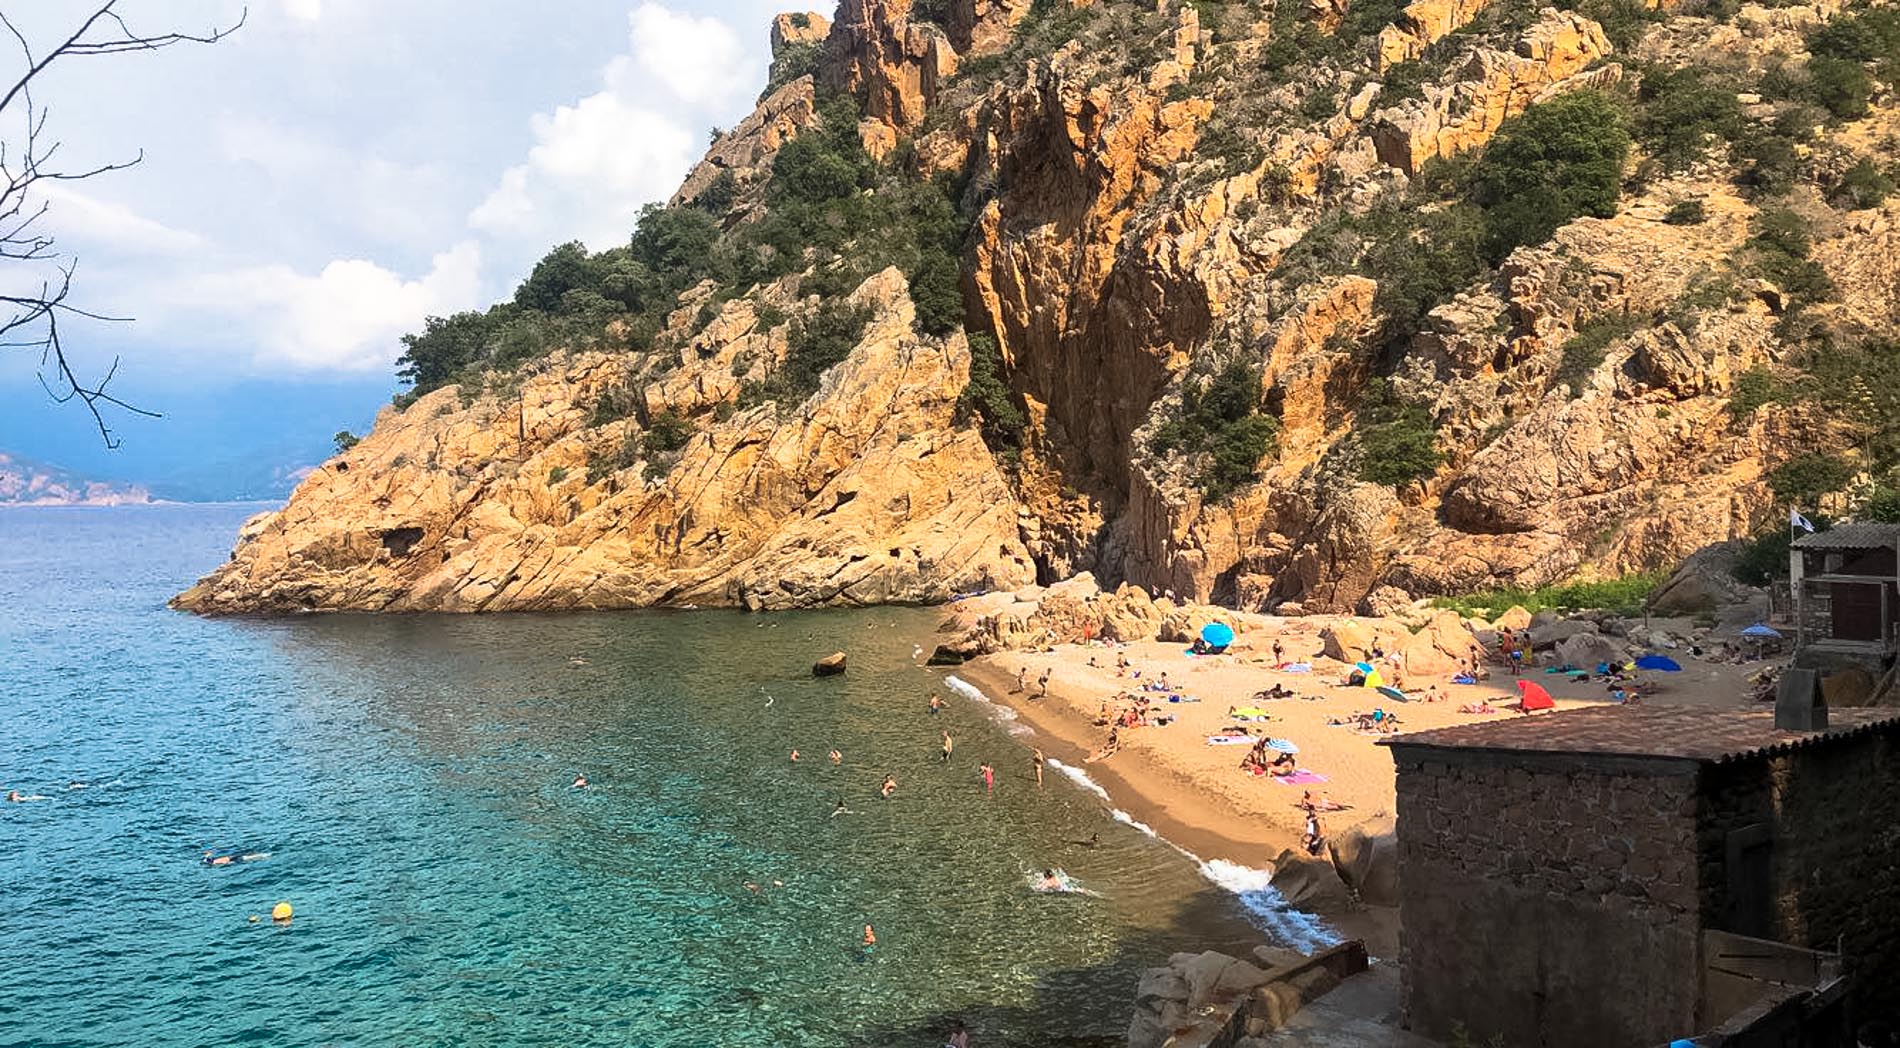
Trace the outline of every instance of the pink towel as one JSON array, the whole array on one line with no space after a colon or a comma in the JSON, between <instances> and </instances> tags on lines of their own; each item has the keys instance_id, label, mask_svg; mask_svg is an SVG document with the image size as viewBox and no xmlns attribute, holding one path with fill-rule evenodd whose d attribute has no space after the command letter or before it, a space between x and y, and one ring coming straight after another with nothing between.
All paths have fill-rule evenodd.
<instances>
[{"instance_id":1,"label":"pink towel","mask_svg":"<svg viewBox=\"0 0 1900 1048\"><path fill-rule=\"evenodd\" d=\"M1328 781L1326 777L1310 770L1300 769L1290 774L1282 776L1273 776L1274 780L1284 785L1302 785L1324 783Z\"/></svg>"}]
</instances>

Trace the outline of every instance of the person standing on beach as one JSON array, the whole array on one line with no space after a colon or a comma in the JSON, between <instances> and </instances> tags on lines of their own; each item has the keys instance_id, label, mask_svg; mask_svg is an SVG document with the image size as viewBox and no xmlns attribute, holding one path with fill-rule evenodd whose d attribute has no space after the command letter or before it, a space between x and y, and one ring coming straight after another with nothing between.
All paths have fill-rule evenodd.
<instances>
[{"instance_id":1,"label":"person standing on beach","mask_svg":"<svg viewBox=\"0 0 1900 1048\"><path fill-rule=\"evenodd\" d=\"M1284 649L1280 639L1276 637L1271 644L1272 660L1275 667L1281 666L1285 664Z\"/></svg>"},{"instance_id":2,"label":"person standing on beach","mask_svg":"<svg viewBox=\"0 0 1900 1048\"><path fill-rule=\"evenodd\" d=\"M994 784L994 771L993 766L986 762L980 765L980 773L986 788L986 792L993 792Z\"/></svg>"},{"instance_id":3,"label":"person standing on beach","mask_svg":"<svg viewBox=\"0 0 1900 1048\"><path fill-rule=\"evenodd\" d=\"M948 763L952 756L954 745L954 740L950 734L946 731L942 733L942 745L940 763Z\"/></svg>"},{"instance_id":4,"label":"person standing on beach","mask_svg":"<svg viewBox=\"0 0 1900 1048\"><path fill-rule=\"evenodd\" d=\"M1027 689L1027 666L1019 668L1013 693L1024 693Z\"/></svg>"},{"instance_id":5,"label":"person standing on beach","mask_svg":"<svg viewBox=\"0 0 1900 1048\"><path fill-rule=\"evenodd\" d=\"M1052 674L1052 668L1045 668L1038 681L1039 687L1038 698L1043 698L1047 696L1050 681Z\"/></svg>"},{"instance_id":6,"label":"person standing on beach","mask_svg":"<svg viewBox=\"0 0 1900 1048\"><path fill-rule=\"evenodd\" d=\"M1046 758L1041 749L1037 748L1033 750L1032 762L1036 784L1040 787L1043 785L1043 771Z\"/></svg>"}]
</instances>

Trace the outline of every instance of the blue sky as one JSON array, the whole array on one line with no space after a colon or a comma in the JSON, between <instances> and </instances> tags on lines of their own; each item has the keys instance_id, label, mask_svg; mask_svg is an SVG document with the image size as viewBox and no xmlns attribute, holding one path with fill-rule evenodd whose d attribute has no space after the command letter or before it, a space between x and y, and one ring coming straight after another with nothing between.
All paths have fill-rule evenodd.
<instances>
[{"instance_id":1,"label":"blue sky","mask_svg":"<svg viewBox=\"0 0 1900 1048\"><path fill-rule=\"evenodd\" d=\"M52 188L44 227L79 264L75 302L135 322L66 326L68 348L95 369L123 356L119 389L168 412L163 423L127 423L125 452L105 454L76 408L48 406L27 354L0 350L0 447L103 475L148 480L196 462L313 457L340 428L362 429L397 386L391 371L401 335L427 317L500 299L550 245L576 238L598 249L623 241L641 204L666 197L705 148L708 129L742 119L766 77L769 17L787 5L764 2L573 0L547 5L508 0L250 0L247 25L220 45L76 60L55 68L37 92L68 165L87 166L145 152L145 162L129 170ZM236 18L241 0L120 0L134 28L201 30ZM65 2L31 4L21 28L43 42L84 12ZM21 67L19 54L2 50L9 81Z\"/></svg>"}]
</instances>

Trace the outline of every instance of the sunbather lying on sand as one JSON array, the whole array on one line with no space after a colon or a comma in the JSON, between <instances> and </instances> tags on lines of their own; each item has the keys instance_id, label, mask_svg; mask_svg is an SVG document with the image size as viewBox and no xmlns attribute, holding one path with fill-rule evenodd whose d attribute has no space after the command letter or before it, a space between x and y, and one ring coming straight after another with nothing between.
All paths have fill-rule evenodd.
<instances>
[{"instance_id":1,"label":"sunbather lying on sand","mask_svg":"<svg viewBox=\"0 0 1900 1048\"><path fill-rule=\"evenodd\" d=\"M1311 790L1303 792L1302 799L1293 806L1310 811L1343 811L1350 810L1351 806L1338 803L1323 794L1316 798Z\"/></svg>"},{"instance_id":2,"label":"sunbather lying on sand","mask_svg":"<svg viewBox=\"0 0 1900 1048\"><path fill-rule=\"evenodd\" d=\"M1488 714L1497 713L1498 709L1488 702L1482 700L1475 703L1468 703L1460 706L1457 712L1468 714Z\"/></svg>"}]
</instances>

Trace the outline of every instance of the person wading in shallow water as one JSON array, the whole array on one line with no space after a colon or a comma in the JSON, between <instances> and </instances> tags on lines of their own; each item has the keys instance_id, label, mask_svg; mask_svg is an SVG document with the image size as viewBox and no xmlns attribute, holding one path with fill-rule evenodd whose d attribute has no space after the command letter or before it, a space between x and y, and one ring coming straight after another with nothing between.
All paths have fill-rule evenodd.
<instances>
[{"instance_id":1,"label":"person wading in shallow water","mask_svg":"<svg viewBox=\"0 0 1900 1048\"><path fill-rule=\"evenodd\" d=\"M896 788L896 781L893 775L887 774L880 787L880 795L885 799L890 799Z\"/></svg>"},{"instance_id":2,"label":"person wading in shallow water","mask_svg":"<svg viewBox=\"0 0 1900 1048\"><path fill-rule=\"evenodd\" d=\"M1032 761L1036 783L1040 788L1043 784L1043 771L1046 758L1040 749L1036 747L1033 751Z\"/></svg>"},{"instance_id":3,"label":"person wading in shallow water","mask_svg":"<svg viewBox=\"0 0 1900 1048\"><path fill-rule=\"evenodd\" d=\"M946 763L951 759L954 747L954 741L951 735L947 731L942 734L942 745L940 763Z\"/></svg>"}]
</instances>

